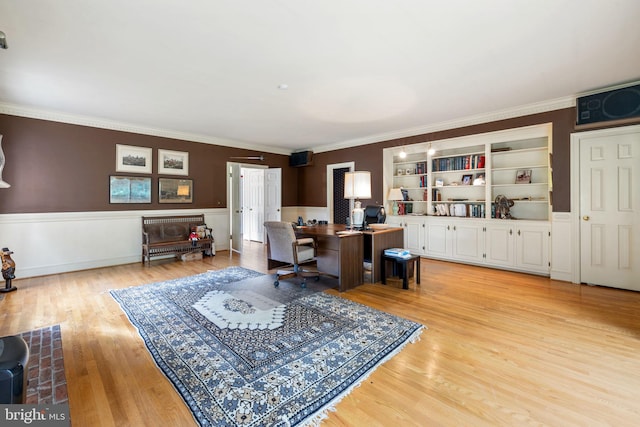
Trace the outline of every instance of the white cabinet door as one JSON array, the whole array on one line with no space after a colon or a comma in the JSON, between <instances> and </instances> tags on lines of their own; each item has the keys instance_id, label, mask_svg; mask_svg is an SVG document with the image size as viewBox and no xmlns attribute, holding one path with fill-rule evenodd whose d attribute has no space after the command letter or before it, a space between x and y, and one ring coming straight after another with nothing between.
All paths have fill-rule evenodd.
<instances>
[{"instance_id":1,"label":"white cabinet door","mask_svg":"<svg viewBox=\"0 0 640 427\"><path fill-rule=\"evenodd\" d=\"M438 258L450 258L452 253L452 243L449 234L451 230L451 226L449 222L430 218L427 222L426 232L427 240L426 255Z\"/></svg>"},{"instance_id":2,"label":"white cabinet door","mask_svg":"<svg viewBox=\"0 0 640 427\"><path fill-rule=\"evenodd\" d=\"M408 217L405 221L405 230L404 234L405 244L405 248L409 250L413 254L421 255L425 253L425 222L423 218L415 217Z\"/></svg>"},{"instance_id":3,"label":"white cabinet door","mask_svg":"<svg viewBox=\"0 0 640 427\"><path fill-rule=\"evenodd\" d=\"M421 255L425 255L425 218L418 216L387 216L386 223L395 227L402 227L404 230L404 248L409 250L412 254Z\"/></svg>"},{"instance_id":4,"label":"white cabinet door","mask_svg":"<svg viewBox=\"0 0 640 427\"><path fill-rule=\"evenodd\" d=\"M549 226L521 225L518 224L516 234L516 249L515 264L518 269L522 269L528 271L534 271L548 274L550 269L549 262Z\"/></svg>"},{"instance_id":5,"label":"white cabinet door","mask_svg":"<svg viewBox=\"0 0 640 427\"><path fill-rule=\"evenodd\" d=\"M393 227L404 227L404 224L401 216L387 215L386 218L385 223Z\"/></svg>"},{"instance_id":6,"label":"white cabinet door","mask_svg":"<svg viewBox=\"0 0 640 427\"><path fill-rule=\"evenodd\" d=\"M482 224L472 223L468 220L464 220L452 225L452 259L477 263L483 263L484 247L484 241L483 228Z\"/></svg>"},{"instance_id":7,"label":"white cabinet door","mask_svg":"<svg viewBox=\"0 0 640 427\"><path fill-rule=\"evenodd\" d=\"M502 224L500 223L486 225L485 240L486 263L491 265L511 267L515 265L514 258L514 225L510 222Z\"/></svg>"}]
</instances>

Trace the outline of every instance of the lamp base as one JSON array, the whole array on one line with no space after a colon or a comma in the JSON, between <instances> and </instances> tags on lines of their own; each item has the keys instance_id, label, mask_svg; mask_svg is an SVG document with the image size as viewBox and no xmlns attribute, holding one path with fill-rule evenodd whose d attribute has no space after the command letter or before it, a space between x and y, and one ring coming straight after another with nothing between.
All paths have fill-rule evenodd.
<instances>
[{"instance_id":1,"label":"lamp base","mask_svg":"<svg viewBox=\"0 0 640 427\"><path fill-rule=\"evenodd\" d=\"M361 202L359 201L355 201L354 204L354 208L352 212L352 216L353 218L352 223L352 227L360 228L363 226L364 218L364 211L361 206Z\"/></svg>"}]
</instances>

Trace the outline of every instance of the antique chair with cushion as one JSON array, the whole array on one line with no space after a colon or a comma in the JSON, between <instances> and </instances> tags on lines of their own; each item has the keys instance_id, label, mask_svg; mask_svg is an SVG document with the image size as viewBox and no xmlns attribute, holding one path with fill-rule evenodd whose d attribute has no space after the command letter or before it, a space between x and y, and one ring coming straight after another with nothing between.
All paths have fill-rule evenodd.
<instances>
[{"instance_id":1,"label":"antique chair with cushion","mask_svg":"<svg viewBox=\"0 0 640 427\"><path fill-rule=\"evenodd\" d=\"M318 280L321 273L315 267L315 257L317 254L317 247L314 238L304 238L298 239L295 234L292 224L287 222L268 221L264 223L267 232L268 250L269 269L274 268L271 266L291 266L292 268L288 270L278 270L275 277L274 286L279 286L279 280L294 277L302 277L301 287L306 287L306 277L313 277Z\"/></svg>"}]
</instances>

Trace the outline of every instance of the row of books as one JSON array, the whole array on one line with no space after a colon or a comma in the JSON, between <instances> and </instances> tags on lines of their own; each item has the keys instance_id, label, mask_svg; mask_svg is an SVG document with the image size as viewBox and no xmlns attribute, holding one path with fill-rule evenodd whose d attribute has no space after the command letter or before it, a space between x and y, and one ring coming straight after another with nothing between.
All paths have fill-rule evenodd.
<instances>
[{"instance_id":1,"label":"row of books","mask_svg":"<svg viewBox=\"0 0 640 427\"><path fill-rule=\"evenodd\" d=\"M432 167L434 172L455 170L474 169L480 169L485 167L485 155L466 155L464 156L460 156L444 158L434 159Z\"/></svg>"},{"instance_id":2,"label":"row of books","mask_svg":"<svg viewBox=\"0 0 640 427\"><path fill-rule=\"evenodd\" d=\"M460 217L481 218L485 218L485 205L480 203L476 204L434 204L434 214L438 216L455 216Z\"/></svg>"}]
</instances>

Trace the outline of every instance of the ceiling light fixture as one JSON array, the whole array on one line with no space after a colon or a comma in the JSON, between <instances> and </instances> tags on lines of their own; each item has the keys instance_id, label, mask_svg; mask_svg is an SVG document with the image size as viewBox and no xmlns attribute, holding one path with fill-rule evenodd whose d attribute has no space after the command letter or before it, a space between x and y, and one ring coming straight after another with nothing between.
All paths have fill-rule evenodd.
<instances>
[{"instance_id":1,"label":"ceiling light fixture","mask_svg":"<svg viewBox=\"0 0 640 427\"><path fill-rule=\"evenodd\" d=\"M427 154L430 155L430 156L435 154L436 150L433 148L431 143L429 143L429 145L428 149Z\"/></svg>"},{"instance_id":2,"label":"ceiling light fixture","mask_svg":"<svg viewBox=\"0 0 640 427\"><path fill-rule=\"evenodd\" d=\"M9 48L6 40L6 36L4 32L0 31L0 48L5 49Z\"/></svg>"},{"instance_id":3,"label":"ceiling light fixture","mask_svg":"<svg viewBox=\"0 0 640 427\"><path fill-rule=\"evenodd\" d=\"M287 90L289 88L288 84L285 84L283 83L278 85L278 89L283 90Z\"/></svg>"},{"instance_id":4,"label":"ceiling light fixture","mask_svg":"<svg viewBox=\"0 0 640 427\"><path fill-rule=\"evenodd\" d=\"M399 156L401 159L405 159L407 156L407 154L403 147L400 152L399 155Z\"/></svg>"}]
</instances>

